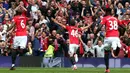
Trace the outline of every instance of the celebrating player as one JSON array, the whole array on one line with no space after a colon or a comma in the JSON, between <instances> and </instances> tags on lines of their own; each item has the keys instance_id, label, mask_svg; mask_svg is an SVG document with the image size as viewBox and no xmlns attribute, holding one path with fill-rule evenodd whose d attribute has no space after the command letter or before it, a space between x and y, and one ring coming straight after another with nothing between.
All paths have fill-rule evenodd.
<instances>
[{"instance_id":1,"label":"celebrating player","mask_svg":"<svg viewBox=\"0 0 130 73\"><path fill-rule=\"evenodd\" d=\"M10 70L15 70L14 66L15 68L15 62L17 55L20 51L19 52L19 48L21 51L26 48L27 40L27 36L26 25L27 19L28 21L27 17L23 16L22 14L22 10L18 9L20 10L17 10L17 15L13 18L12 22L14 23L12 25L7 31L11 30L13 27L15 30L15 36L13 40L13 44L12 55L12 68L11 66Z\"/></svg>"},{"instance_id":2,"label":"celebrating player","mask_svg":"<svg viewBox=\"0 0 130 73\"><path fill-rule=\"evenodd\" d=\"M70 23L71 26L66 26L60 23L56 20L52 18L53 21L58 24L64 28L68 30L69 34L69 50L70 60L73 66L73 70L76 70L77 69L77 65L76 67L75 63L78 62L78 57L76 53L76 52L79 47L79 42L78 35L79 37L79 32L88 28L92 25L90 23L89 25L85 27L77 28L75 25L75 20L72 19Z\"/></svg>"},{"instance_id":3,"label":"celebrating player","mask_svg":"<svg viewBox=\"0 0 130 73\"><path fill-rule=\"evenodd\" d=\"M104 44L106 45L107 44L111 46L111 48L107 50L106 48L105 51L105 57L104 57L106 68L105 72L107 73L110 72L109 67L109 52L111 49L111 53L114 58L116 58L118 54L114 54L119 52L119 48L121 48L121 45L119 37L118 26L120 23L118 19L112 16L111 15L111 10L112 9L108 8L106 10L106 16L102 19L101 24L105 25L106 27L106 36L104 40Z\"/></svg>"}]
</instances>

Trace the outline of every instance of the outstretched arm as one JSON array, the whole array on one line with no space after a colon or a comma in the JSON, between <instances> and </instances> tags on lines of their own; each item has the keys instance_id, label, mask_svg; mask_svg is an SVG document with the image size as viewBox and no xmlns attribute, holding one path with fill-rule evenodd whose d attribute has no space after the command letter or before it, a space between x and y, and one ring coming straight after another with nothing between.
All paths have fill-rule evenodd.
<instances>
[{"instance_id":1,"label":"outstretched arm","mask_svg":"<svg viewBox=\"0 0 130 73\"><path fill-rule=\"evenodd\" d=\"M82 27L80 28L83 30L87 29L93 24L91 23L92 24L88 24L88 26Z\"/></svg>"},{"instance_id":2,"label":"outstretched arm","mask_svg":"<svg viewBox=\"0 0 130 73\"><path fill-rule=\"evenodd\" d=\"M78 36L80 41L81 41L82 44L84 44L83 40L82 39L80 33Z\"/></svg>"},{"instance_id":3,"label":"outstretched arm","mask_svg":"<svg viewBox=\"0 0 130 73\"><path fill-rule=\"evenodd\" d=\"M59 23L56 19L52 18L51 18L53 22L54 22L64 28L66 28L66 26L61 23Z\"/></svg>"}]
</instances>

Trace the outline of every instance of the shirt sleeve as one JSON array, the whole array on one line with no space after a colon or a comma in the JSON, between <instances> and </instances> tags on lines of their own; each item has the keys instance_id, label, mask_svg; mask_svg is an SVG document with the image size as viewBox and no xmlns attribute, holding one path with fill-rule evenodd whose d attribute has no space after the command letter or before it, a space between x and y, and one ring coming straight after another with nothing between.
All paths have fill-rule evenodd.
<instances>
[{"instance_id":1,"label":"shirt sleeve","mask_svg":"<svg viewBox=\"0 0 130 73\"><path fill-rule=\"evenodd\" d=\"M68 26L66 26L66 28L68 31L70 27Z\"/></svg>"},{"instance_id":2,"label":"shirt sleeve","mask_svg":"<svg viewBox=\"0 0 130 73\"><path fill-rule=\"evenodd\" d=\"M106 22L105 18L102 18L101 23L103 25L107 24L106 23Z\"/></svg>"},{"instance_id":3,"label":"shirt sleeve","mask_svg":"<svg viewBox=\"0 0 130 73\"><path fill-rule=\"evenodd\" d=\"M84 43L82 43L84 48L86 52L88 52L88 48L86 44Z\"/></svg>"},{"instance_id":4,"label":"shirt sleeve","mask_svg":"<svg viewBox=\"0 0 130 73\"><path fill-rule=\"evenodd\" d=\"M16 23L16 19L15 16L12 20L12 22Z\"/></svg>"},{"instance_id":5,"label":"shirt sleeve","mask_svg":"<svg viewBox=\"0 0 130 73\"><path fill-rule=\"evenodd\" d=\"M80 28L78 28L78 31L82 31L82 29Z\"/></svg>"},{"instance_id":6,"label":"shirt sleeve","mask_svg":"<svg viewBox=\"0 0 130 73\"><path fill-rule=\"evenodd\" d=\"M125 21L121 20L118 20L118 24L121 25L125 24L123 22Z\"/></svg>"},{"instance_id":7,"label":"shirt sleeve","mask_svg":"<svg viewBox=\"0 0 130 73\"><path fill-rule=\"evenodd\" d=\"M97 49L97 45L96 45L91 48L96 49Z\"/></svg>"},{"instance_id":8,"label":"shirt sleeve","mask_svg":"<svg viewBox=\"0 0 130 73\"><path fill-rule=\"evenodd\" d=\"M29 19L27 16L26 18L27 22Z\"/></svg>"}]
</instances>

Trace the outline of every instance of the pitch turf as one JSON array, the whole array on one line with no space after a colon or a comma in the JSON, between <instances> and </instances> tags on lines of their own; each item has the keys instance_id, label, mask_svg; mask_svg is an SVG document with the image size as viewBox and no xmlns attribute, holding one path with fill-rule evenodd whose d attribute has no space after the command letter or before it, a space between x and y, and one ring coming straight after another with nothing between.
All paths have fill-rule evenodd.
<instances>
[{"instance_id":1,"label":"pitch turf","mask_svg":"<svg viewBox=\"0 0 130 73\"><path fill-rule=\"evenodd\" d=\"M25 67L23 68L16 68L16 70L12 71L9 70L9 68L0 68L0 73L104 73L104 68L77 68L79 69L74 71L70 68L29 68ZM130 73L130 69L128 68L112 68L110 73Z\"/></svg>"}]
</instances>

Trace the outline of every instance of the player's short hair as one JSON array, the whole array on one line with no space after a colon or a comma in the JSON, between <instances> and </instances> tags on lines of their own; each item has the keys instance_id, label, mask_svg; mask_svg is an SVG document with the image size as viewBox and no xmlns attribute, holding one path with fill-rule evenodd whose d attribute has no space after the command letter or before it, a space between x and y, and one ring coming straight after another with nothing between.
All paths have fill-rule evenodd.
<instances>
[{"instance_id":1,"label":"player's short hair","mask_svg":"<svg viewBox=\"0 0 130 73\"><path fill-rule=\"evenodd\" d=\"M70 24L71 26L75 26L75 20L73 19L71 19Z\"/></svg>"},{"instance_id":2,"label":"player's short hair","mask_svg":"<svg viewBox=\"0 0 130 73\"><path fill-rule=\"evenodd\" d=\"M21 15L22 13L22 9L18 9L16 12L17 15Z\"/></svg>"},{"instance_id":3,"label":"player's short hair","mask_svg":"<svg viewBox=\"0 0 130 73\"><path fill-rule=\"evenodd\" d=\"M112 8L111 10L111 8L107 8L105 9L106 15L111 15Z\"/></svg>"}]
</instances>

